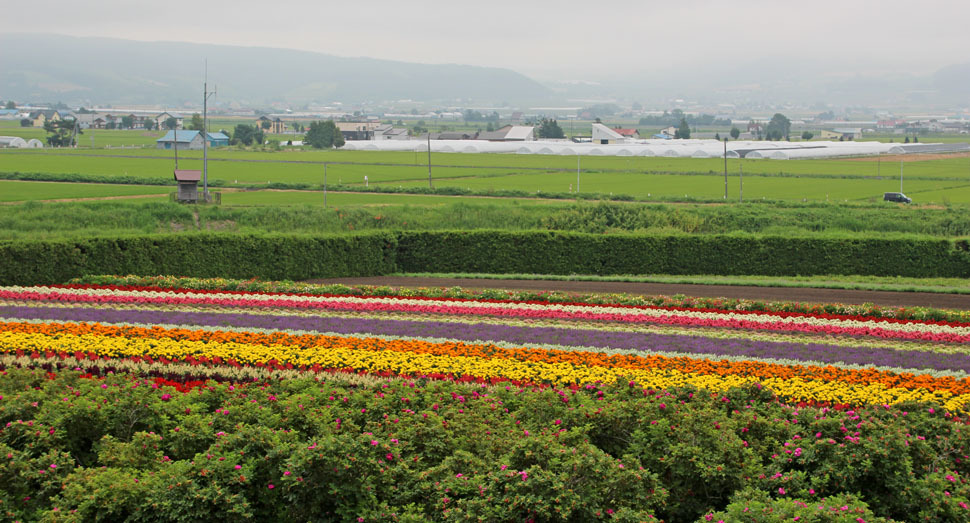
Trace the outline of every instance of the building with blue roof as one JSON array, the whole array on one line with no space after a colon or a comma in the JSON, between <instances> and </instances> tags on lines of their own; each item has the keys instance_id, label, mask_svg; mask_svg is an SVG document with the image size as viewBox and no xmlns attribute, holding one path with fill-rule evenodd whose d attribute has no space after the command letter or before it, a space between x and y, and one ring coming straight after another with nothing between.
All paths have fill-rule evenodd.
<instances>
[{"instance_id":1,"label":"building with blue roof","mask_svg":"<svg viewBox=\"0 0 970 523\"><path fill-rule=\"evenodd\" d=\"M177 140L179 150L180 149L199 150L203 148L202 133L196 130L182 130L174 131L170 130L161 138L156 141L156 147L160 149L174 149ZM220 131L215 133L207 133L208 139L208 147L217 147L229 145L229 137Z\"/></svg>"}]
</instances>

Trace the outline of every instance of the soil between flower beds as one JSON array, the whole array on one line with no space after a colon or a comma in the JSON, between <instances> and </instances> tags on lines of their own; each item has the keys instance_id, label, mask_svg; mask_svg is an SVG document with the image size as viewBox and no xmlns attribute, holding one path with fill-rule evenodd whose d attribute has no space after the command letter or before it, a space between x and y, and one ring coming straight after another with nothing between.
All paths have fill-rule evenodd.
<instances>
[{"instance_id":1,"label":"soil between flower beds","mask_svg":"<svg viewBox=\"0 0 970 523\"><path fill-rule=\"evenodd\" d=\"M675 295L680 294L697 297L714 297L774 301L795 301L819 303L837 303L857 304L870 303L882 306L927 307L950 309L970 309L970 295L932 293L772 287L624 282L535 280L519 280L460 278L444 278L393 276L377 276L373 277L333 278L306 280L305 283L324 284L366 285L401 287L459 287L473 289L536 290L584 293L622 293L640 295Z\"/></svg>"}]
</instances>

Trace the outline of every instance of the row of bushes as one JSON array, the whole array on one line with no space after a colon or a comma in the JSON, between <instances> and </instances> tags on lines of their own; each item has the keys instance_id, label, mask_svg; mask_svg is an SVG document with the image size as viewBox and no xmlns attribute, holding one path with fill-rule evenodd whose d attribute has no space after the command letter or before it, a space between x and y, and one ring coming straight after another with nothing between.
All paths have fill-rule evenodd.
<instances>
[{"instance_id":1,"label":"row of bushes","mask_svg":"<svg viewBox=\"0 0 970 523\"><path fill-rule=\"evenodd\" d=\"M353 235L306 236L207 234L172 234L72 240L16 241L0 243L0 284L33 284L56 283L86 274L173 274L212 277L279 279L305 279L317 277L364 276L390 273L396 270L395 259L396 237L385 233L366 233Z\"/></svg>"},{"instance_id":2,"label":"row of bushes","mask_svg":"<svg viewBox=\"0 0 970 523\"><path fill-rule=\"evenodd\" d=\"M117 374L94 380L71 371L45 372L8 369L0 382L0 454L0 517L9 521L197 521L201 520L324 521L751 521L882 522L891 518L908 521L967 521L970 462L961 459L970 443L965 425L947 418L938 405L910 404L844 412L781 405L764 388L733 389L722 396L691 389L653 391L631 382L576 390L526 389L423 380L295 379L245 385L212 382L183 394L181 382Z\"/></svg>"},{"instance_id":3,"label":"row of bushes","mask_svg":"<svg viewBox=\"0 0 970 523\"><path fill-rule=\"evenodd\" d=\"M320 236L293 235L179 234L64 240L0 242L0 284L56 283L87 274L126 274L295 280L315 278L378 275L394 272L454 272L621 275L626 274L818 275L829 274L920 277L970 277L970 257L967 240L901 238L893 239L824 237L806 238L742 235L604 235L539 231L403 231Z\"/></svg>"},{"instance_id":4,"label":"row of bushes","mask_svg":"<svg viewBox=\"0 0 970 523\"><path fill-rule=\"evenodd\" d=\"M77 173L49 173L27 172L23 173L15 171L16 172L0 172L0 179L6 180L85 183L121 184L130 185L165 185L176 186L175 177L158 177L127 175L112 175ZM210 180L208 186L225 186L225 180Z\"/></svg>"},{"instance_id":5,"label":"row of bushes","mask_svg":"<svg viewBox=\"0 0 970 523\"><path fill-rule=\"evenodd\" d=\"M397 264L400 271L563 274L662 274L797 275L844 274L919 277L970 277L970 257L966 251L966 242L923 239L827 238L798 238L744 235L601 235L549 232L463 231L431 231L401 233L398 241Z\"/></svg>"}]
</instances>

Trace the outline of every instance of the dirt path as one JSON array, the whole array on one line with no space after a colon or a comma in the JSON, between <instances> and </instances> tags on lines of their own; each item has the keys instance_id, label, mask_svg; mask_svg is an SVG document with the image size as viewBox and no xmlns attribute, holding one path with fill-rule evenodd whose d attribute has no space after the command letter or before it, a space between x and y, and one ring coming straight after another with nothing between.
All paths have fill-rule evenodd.
<instances>
[{"instance_id":1,"label":"dirt path","mask_svg":"<svg viewBox=\"0 0 970 523\"><path fill-rule=\"evenodd\" d=\"M58 199L30 200L21 200L5 202L0 202L0 205L18 205L29 201L41 203L77 202L126 199L151 198L155 198L168 195L170 191L169 192L152 194L128 195L109 196L99 197L72 198Z\"/></svg>"},{"instance_id":2,"label":"dirt path","mask_svg":"<svg viewBox=\"0 0 970 523\"><path fill-rule=\"evenodd\" d=\"M614 282L535 280L497 280L452 278L388 277L340 278L311 280L312 283L340 283L350 285L382 285L408 287L432 287L495 288L515 290L552 290L581 293L623 293L643 295L668 295L681 294L697 297L717 297L775 301L799 301L803 302L856 304L871 303L882 306L927 307L970 310L970 295L927 293L826 289L761 287L743 286Z\"/></svg>"}]
</instances>

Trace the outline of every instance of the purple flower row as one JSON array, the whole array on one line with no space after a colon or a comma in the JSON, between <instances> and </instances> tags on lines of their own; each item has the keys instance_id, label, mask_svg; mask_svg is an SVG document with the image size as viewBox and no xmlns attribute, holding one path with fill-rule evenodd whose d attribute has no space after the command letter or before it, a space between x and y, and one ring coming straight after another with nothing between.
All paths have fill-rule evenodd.
<instances>
[{"instance_id":1,"label":"purple flower row","mask_svg":"<svg viewBox=\"0 0 970 523\"><path fill-rule=\"evenodd\" d=\"M472 341L501 341L523 345L542 344L675 352L687 354L713 354L746 358L770 358L837 363L970 372L970 355L901 350L885 347L834 346L825 344L763 341L747 339L727 339L699 336L552 327L521 326L439 321L414 321L386 319L319 317L257 314L135 310L2 306L0 315L7 318L116 323L163 324L332 332L350 335L387 335L407 337L433 337Z\"/></svg>"}]
</instances>

